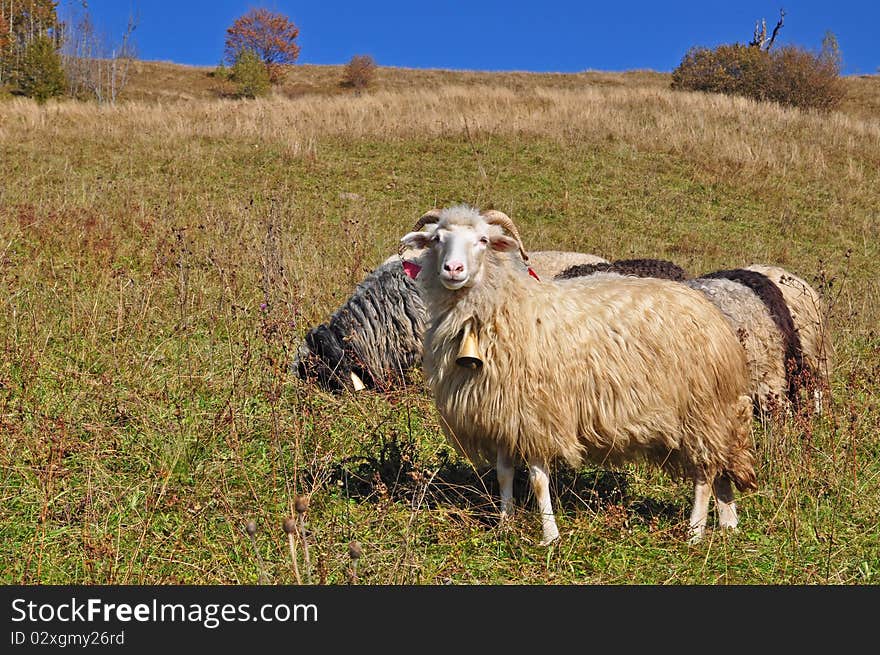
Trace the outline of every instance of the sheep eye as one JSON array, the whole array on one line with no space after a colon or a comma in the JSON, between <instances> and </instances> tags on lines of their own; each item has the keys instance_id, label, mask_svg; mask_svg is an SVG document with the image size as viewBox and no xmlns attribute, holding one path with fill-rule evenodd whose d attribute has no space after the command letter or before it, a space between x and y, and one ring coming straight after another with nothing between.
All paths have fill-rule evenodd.
<instances>
[{"instance_id":1,"label":"sheep eye","mask_svg":"<svg viewBox=\"0 0 880 655\"><path fill-rule=\"evenodd\" d=\"M435 234L431 237L431 241L436 243L440 241L440 237L439 234Z\"/></svg>"},{"instance_id":2,"label":"sheep eye","mask_svg":"<svg viewBox=\"0 0 880 655\"><path fill-rule=\"evenodd\" d=\"M490 242L489 241L488 237L484 236L480 238L479 241L481 244L486 245Z\"/></svg>"}]
</instances>

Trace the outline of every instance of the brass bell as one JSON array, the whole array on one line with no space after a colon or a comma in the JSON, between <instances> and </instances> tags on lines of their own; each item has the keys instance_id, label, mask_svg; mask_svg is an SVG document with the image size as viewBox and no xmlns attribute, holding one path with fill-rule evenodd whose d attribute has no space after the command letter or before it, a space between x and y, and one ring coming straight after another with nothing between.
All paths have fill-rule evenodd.
<instances>
[{"instance_id":1,"label":"brass bell","mask_svg":"<svg viewBox=\"0 0 880 655\"><path fill-rule=\"evenodd\" d=\"M483 361L480 354L477 336L472 330L471 322L470 321L465 324L459 351L456 360L456 364L465 368L476 369L483 367Z\"/></svg>"}]
</instances>

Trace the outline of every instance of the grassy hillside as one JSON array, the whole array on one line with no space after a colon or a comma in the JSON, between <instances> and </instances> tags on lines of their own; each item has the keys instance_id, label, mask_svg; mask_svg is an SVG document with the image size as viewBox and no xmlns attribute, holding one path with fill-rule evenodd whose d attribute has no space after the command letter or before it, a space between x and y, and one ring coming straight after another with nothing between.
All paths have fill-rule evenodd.
<instances>
[{"instance_id":1,"label":"grassy hillside","mask_svg":"<svg viewBox=\"0 0 880 655\"><path fill-rule=\"evenodd\" d=\"M447 86L506 88L515 91L538 88L559 89L581 89L585 87L611 88L615 87L668 89L672 75L647 70L612 73L597 71L586 71L579 73L546 73L455 71L435 69L414 69L379 67L376 74L375 89L384 91L429 90ZM145 61L134 63L124 95L127 100L150 102L186 101L214 99L229 93L234 88L213 77L214 68ZM353 93L341 85L344 67L324 65L297 65L290 68L282 84L272 90L275 95L292 98L304 95L347 95ZM880 117L880 75L864 75L845 78L846 93L840 112L857 117L870 119Z\"/></svg>"},{"instance_id":2,"label":"grassy hillside","mask_svg":"<svg viewBox=\"0 0 880 655\"><path fill-rule=\"evenodd\" d=\"M378 67L374 87L385 91L428 90L451 85L467 87L501 87L516 90L528 88L580 88L585 85L602 86L636 86L667 87L670 81L669 75L648 71L637 71L622 73L586 72L575 74L551 74L547 73L458 71L435 69L413 69ZM200 100L214 99L232 90L213 76L214 68L181 65L164 62L140 62L134 62L125 94L126 99L137 101ZM275 95L291 98L304 95L351 95L352 91L342 86L344 66L306 65L290 66L282 83L272 90Z\"/></svg>"},{"instance_id":3,"label":"grassy hillside","mask_svg":"<svg viewBox=\"0 0 880 655\"><path fill-rule=\"evenodd\" d=\"M206 70L143 62L129 89L130 101L113 108L65 101L41 107L21 99L0 103L0 348L0 556L6 583L255 583L261 567L243 526L257 522L256 543L272 584L295 581L283 523L299 494L311 494L308 521L312 582L345 583L350 539L363 543L359 583L875 583L880 569L880 534L875 514L880 497L880 308L880 88L875 77L849 81L853 91L841 113L814 115L744 100L668 91L665 76L653 73L551 75L382 70L376 91L357 97L338 91L335 67L299 67L276 96L252 102L216 99ZM554 483L562 540L550 550L537 547L540 525L523 475L516 480L519 510L509 531L496 528L494 472L476 471L444 444L433 408L417 379L408 391L331 397L286 374L302 334L341 304L362 276L385 258L425 208L461 201L502 209L517 221L528 249L579 249L609 257L666 257L696 273L759 262L781 265L815 284L829 304L836 355L831 411L822 418L792 417L783 426L755 425L760 490L739 500L742 531L727 537L713 531L697 548L683 542L691 490L646 466L557 472ZM297 546L299 571L306 576L304 552Z\"/></svg>"}]
</instances>

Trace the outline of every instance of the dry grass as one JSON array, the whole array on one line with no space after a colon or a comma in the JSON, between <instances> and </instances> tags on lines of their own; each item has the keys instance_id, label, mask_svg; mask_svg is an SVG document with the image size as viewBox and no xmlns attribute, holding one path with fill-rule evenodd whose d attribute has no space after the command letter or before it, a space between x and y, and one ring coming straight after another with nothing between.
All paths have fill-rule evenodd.
<instances>
[{"instance_id":1,"label":"dry grass","mask_svg":"<svg viewBox=\"0 0 880 655\"><path fill-rule=\"evenodd\" d=\"M375 89L396 92L416 89L431 90L446 86L473 88L504 88L517 92L538 89L630 88L668 90L671 83L671 74L646 70L615 73L592 71L576 73L543 73L460 71L378 67ZM158 102L205 100L216 99L224 87L210 75L214 68L189 66L162 62L140 62L135 62L125 94L127 100L139 102ZM305 95L335 95L352 93L340 85L344 77L343 66L297 65L289 69L284 81L276 90L276 95L289 98ZM846 94L840 109L842 113L856 117L874 119L880 117L880 75L862 75L843 78Z\"/></svg>"},{"instance_id":2,"label":"dry grass","mask_svg":"<svg viewBox=\"0 0 880 655\"><path fill-rule=\"evenodd\" d=\"M504 73L378 68L377 92L353 99L340 88L341 66L294 66L273 99L231 105L211 97L210 69L139 61L129 97L162 101L162 111L153 111L152 102L94 111L94 107L63 104L54 112L34 114L32 104L19 103L20 111L10 111L0 128L16 131L50 121L62 132L72 121L95 138L127 138L139 125L147 129L141 137L253 138L269 144L280 143L295 153L308 152L317 137L405 139L417 136L439 137L464 134L521 135L598 143L617 139L651 151L704 159L763 175L766 168L776 171L805 170L819 176L828 170L827 156L839 157L847 180L860 184L864 177L863 164L874 165L880 131L880 76L846 78L848 93L842 110L828 115L801 112L739 98L669 91L669 76L654 72L555 74Z\"/></svg>"},{"instance_id":3,"label":"dry grass","mask_svg":"<svg viewBox=\"0 0 880 655\"><path fill-rule=\"evenodd\" d=\"M863 75L845 78L847 92L840 109L845 114L876 121L880 116L880 75Z\"/></svg>"},{"instance_id":4,"label":"dry grass","mask_svg":"<svg viewBox=\"0 0 880 655\"><path fill-rule=\"evenodd\" d=\"M536 88L581 88L585 86L614 87L646 87L669 88L669 75L650 71L634 71L623 73L610 73L589 71L575 74L540 74L521 72L494 73L475 71L455 71L436 69L418 69L379 67L376 72L376 88L388 91L404 91L414 89L431 89L443 86L488 87L496 86L517 90ZM127 100L152 102L178 99L183 101L215 99L223 87L211 76L213 68L179 65L166 62L146 62L138 61L133 67L126 93ZM295 97L303 95L323 95L352 94L341 85L344 78L344 66L314 65L305 64L289 67L282 84L276 87L276 94L285 97Z\"/></svg>"},{"instance_id":5,"label":"dry grass","mask_svg":"<svg viewBox=\"0 0 880 655\"><path fill-rule=\"evenodd\" d=\"M880 144L880 121L855 118L842 113L812 114L738 98L654 89L532 89L521 92L489 86L476 93L466 87L448 86L434 90L382 91L356 98L345 96L308 96L292 100L278 98L256 101L201 101L161 106L134 103L96 108L87 104L62 102L42 108L24 100L10 101L4 108L0 139L21 139L34 135L63 137L76 127L77 136L99 140L225 138L253 139L263 144L294 147L320 137L369 138L387 140L472 135L506 137L548 138L565 143L624 141L643 151L713 160L717 166L741 167L757 174L795 170L811 175L824 175L832 164L843 164L844 181L861 184L865 177L864 164L871 164Z\"/></svg>"},{"instance_id":6,"label":"dry grass","mask_svg":"<svg viewBox=\"0 0 880 655\"><path fill-rule=\"evenodd\" d=\"M341 69L297 67L292 85L313 84L316 91L253 101L213 100L188 76L206 72L144 62L142 70L170 77L143 84L143 100L110 107L68 102L40 106L19 100L0 103L0 353L0 549L6 582L255 582L261 567L243 526L255 519L257 544L270 582L294 580L283 522L298 494L309 493L314 580L333 583L347 580L349 540L364 544L357 579L364 582L650 582L855 583L876 581L880 443L880 346L875 329L880 317L880 119L861 109L821 116L738 99L671 92L657 73L544 75L381 70L377 91L356 98L336 91ZM781 427L757 426L761 490L741 501L743 534L690 549L680 540L689 491L640 465L619 474L588 468L557 477L563 543L548 553L531 545L539 525L529 510L520 514L509 533L493 529L491 475L481 479L442 442L430 402L419 388L385 395L330 397L289 377L286 368L304 332L338 306L363 274L396 248L396 240L427 207L459 201L499 207L517 219L529 248L586 250L609 257L664 256L697 273L758 262L779 264L815 283L832 305L832 334L839 353L829 416L819 419L796 416ZM876 106L869 79L856 106Z\"/></svg>"}]
</instances>

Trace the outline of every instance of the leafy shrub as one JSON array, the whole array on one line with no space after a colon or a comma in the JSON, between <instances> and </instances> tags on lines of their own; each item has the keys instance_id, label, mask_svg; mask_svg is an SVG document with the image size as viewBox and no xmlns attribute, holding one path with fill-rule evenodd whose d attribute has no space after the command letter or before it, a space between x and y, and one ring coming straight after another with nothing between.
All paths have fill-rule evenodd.
<instances>
[{"instance_id":1,"label":"leafy shrub","mask_svg":"<svg viewBox=\"0 0 880 655\"><path fill-rule=\"evenodd\" d=\"M770 66L770 57L768 52L752 47L740 44L720 45L716 49L700 48L691 48L672 74L672 89L679 89L741 95L761 99L765 88Z\"/></svg>"},{"instance_id":2,"label":"leafy shrub","mask_svg":"<svg viewBox=\"0 0 880 655\"><path fill-rule=\"evenodd\" d=\"M354 55L345 67L343 75L342 86L352 88L359 92L363 91L373 84L378 66L370 55Z\"/></svg>"},{"instance_id":3,"label":"leafy shrub","mask_svg":"<svg viewBox=\"0 0 880 655\"><path fill-rule=\"evenodd\" d=\"M796 46L787 46L770 52L757 47L738 44L721 45L714 49L692 48L673 72L672 89L715 92L777 102L783 105L824 110L832 109L838 106L844 95L844 88L839 74L840 60L836 45L827 36L821 53L815 54Z\"/></svg>"},{"instance_id":4,"label":"leafy shrub","mask_svg":"<svg viewBox=\"0 0 880 655\"><path fill-rule=\"evenodd\" d=\"M27 46L19 69L16 74L16 86L19 93L32 98L42 103L51 97L63 95L66 87L66 82L60 58L53 39L43 34L34 38Z\"/></svg>"},{"instance_id":5,"label":"leafy shrub","mask_svg":"<svg viewBox=\"0 0 880 655\"><path fill-rule=\"evenodd\" d=\"M270 77L265 65L253 50L244 50L237 57L231 69L231 79L237 86L238 95L251 98L265 95L270 90Z\"/></svg>"},{"instance_id":6,"label":"leafy shrub","mask_svg":"<svg viewBox=\"0 0 880 655\"><path fill-rule=\"evenodd\" d=\"M216 68L208 74L213 78L221 81L225 81L229 80L232 74L230 68L226 66L223 62L220 62Z\"/></svg>"},{"instance_id":7,"label":"leafy shrub","mask_svg":"<svg viewBox=\"0 0 880 655\"><path fill-rule=\"evenodd\" d=\"M839 74L839 64L830 58L815 55L800 48L788 46L772 53L772 66L769 81L768 98L780 103L797 107L830 110L838 107L845 94L845 89Z\"/></svg>"}]
</instances>

